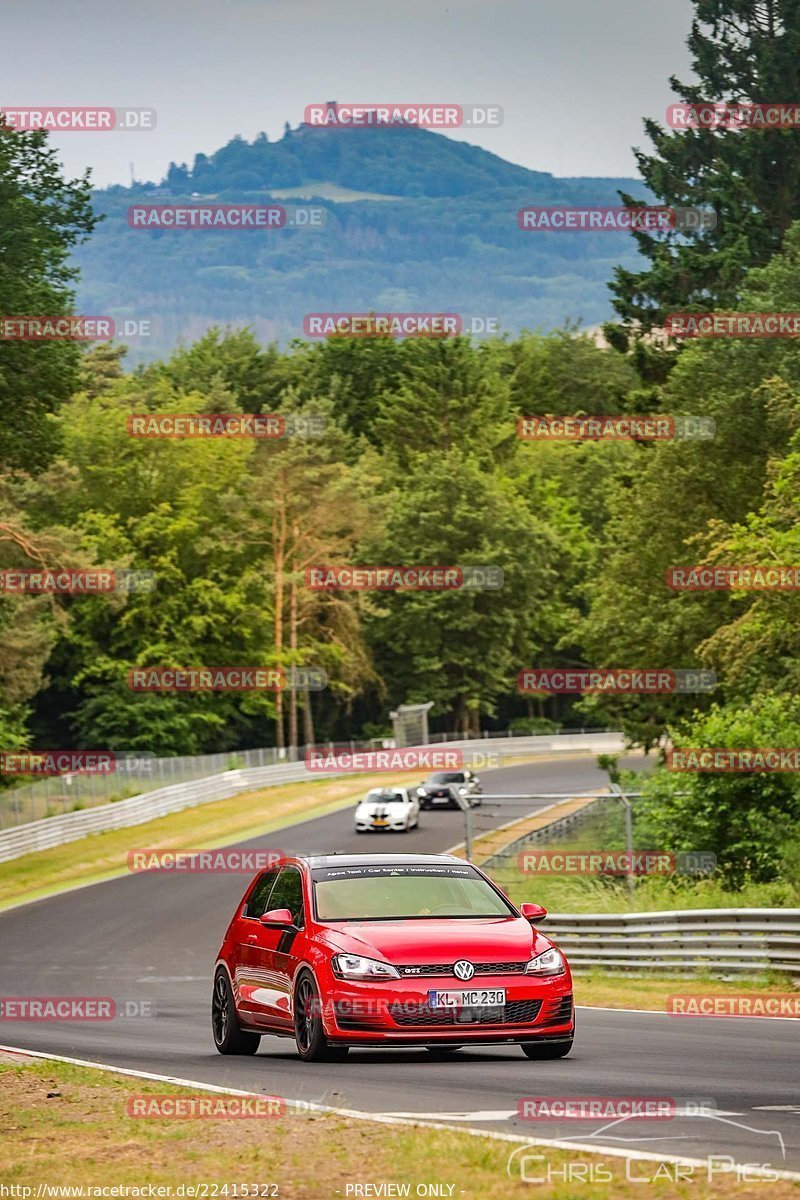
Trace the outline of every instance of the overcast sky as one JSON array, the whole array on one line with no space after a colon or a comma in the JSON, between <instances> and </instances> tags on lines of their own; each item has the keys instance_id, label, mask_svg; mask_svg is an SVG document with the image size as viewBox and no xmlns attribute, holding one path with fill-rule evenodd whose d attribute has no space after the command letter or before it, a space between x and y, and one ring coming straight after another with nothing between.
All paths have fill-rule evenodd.
<instances>
[{"instance_id":1,"label":"overcast sky","mask_svg":"<svg viewBox=\"0 0 800 1200\"><path fill-rule=\"evenodd\" d=\"M137 179L161 179L170 161L191 163L196 152L211 153L237 133L250 140L262 129L275 140L287 121L296 127L307 104L325 100L484 104L502 105L505 120L499 128L451 133L514 162L558 175L634 175L633 145L643 146L642 116L661 118L671 98L668 75L690 76L686 45L693 5L684 0L458 0L174 0L3 0L0 51L0 106L147 106L157 109L158 125L153 132L65 133L54 139L71 174L91 166L95 184L128 183L133 162Z\"/></svg>"}]
</instances>

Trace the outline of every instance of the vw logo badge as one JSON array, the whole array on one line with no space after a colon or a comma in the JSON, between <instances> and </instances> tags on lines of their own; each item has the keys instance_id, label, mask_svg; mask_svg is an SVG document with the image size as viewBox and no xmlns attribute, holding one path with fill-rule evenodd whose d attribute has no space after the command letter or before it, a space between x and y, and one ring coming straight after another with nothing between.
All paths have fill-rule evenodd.
<instances>
[{"instance_id":1,"label":"vw logo badge","mask_svg":"<svg viewBox=\"0 0 800 1200\"><path fill-rule=\"evenodd\" d=\"M473 964L466 960L459 960L454 965L454 973L456 977L463 981L471 979L475 972L475 968Z\"/></svg>"}]
</instances>

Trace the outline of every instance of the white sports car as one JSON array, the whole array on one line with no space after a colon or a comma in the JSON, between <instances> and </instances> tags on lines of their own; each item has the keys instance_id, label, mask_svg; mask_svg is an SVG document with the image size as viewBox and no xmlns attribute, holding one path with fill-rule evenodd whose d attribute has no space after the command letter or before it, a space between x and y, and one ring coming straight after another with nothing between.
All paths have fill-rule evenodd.
<instances>
[{"instance_id":1,"label":"white sports car","mask_svg":"<svg viewBox=\"0 0 800 1200\"><path fill-rule=\"evenodd\" d=\"M418 800L408 789L393 787L371 789L358 805L355 814L355 826L357 834L373 830L391 830L407 832L417 826L420 808Z\"/></svg>"}]
</instances>

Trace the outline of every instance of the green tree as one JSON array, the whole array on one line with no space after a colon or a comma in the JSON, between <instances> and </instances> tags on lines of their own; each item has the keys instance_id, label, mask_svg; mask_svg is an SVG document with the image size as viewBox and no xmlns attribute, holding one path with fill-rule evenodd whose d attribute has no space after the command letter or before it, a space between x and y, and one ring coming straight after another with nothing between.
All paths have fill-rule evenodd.
<instances>
[{"instance_id":1,"label":"green tree","mask_svg":"<svg viewBox=\"0 0 800 1200\"><path fill-rule=\"evenodd\" d=\"M800 146L794 129L668 129L650 118L643 123L654 152L635 151L641 177L660 202L673 207L694 206L713 209L718 216L715 228L696 231L634 232L636 243L649 264L642 270L618 268L612 286L614 306L623 324L608 329L617 346L627 345L629 333L662 326L667 312L689 309L711 310L738 306L748 268L765 264L778 249L791 222L800 216ZM800 1L789 0L694 0L695 13L688 41L696 83L687 84L671 77L672 90L685 104L792 101L800 92ZM625 204L644 203L628 194L621 193Z\"/></svg>"},{"instance_id":2,"label":"green tree","mask_svg":"<svg viewBox=\"0 0 800 1200\"><path fill-rule=\"evenodd\" d=\"M17 131L6 125L0 115L0 313L4 316L60 316L72 312L73 286L77 273L70 261L71 250L89 234L97 221L91 212L88 173L78 180L65 180L56 153L42 132ZM0 340L0 409L4 417L0 426L0 465L39 471L56 452L55 427L50 417L77 386L81 351L74 341L22 341Z\"/></svg>"},{"instance_id":3,"label":"green tree","mask_svg":"<svg viewBox=\"0 0 800 1200\"><path fill-rule=\"evenodd\" d=\"M683 351L663 391L662 411L674 414L689 413L713 420L716 433L710 440L686 440L639 447L634 460L608 481L609 515L603 532L597 572L586 585L591 609L582 636L584 647L598 665L669 667L705 666L715 669L721 683L716 698L725 697L726 678L733 682L737 672L714 633L733 624L753 601L722 593L674 592L665 584L668 567L699 563L712 553L721 562L726 529L745 525L749 513L760 510L768 482L789 450L792 437L800 425L800 361L795 340L722 339L697 342ZM788 231L783 249L767 266L749 273L742 308L792 310L799 305L798 272L800 261L800 223ZM650 696L628 701L604 700L606 719L620 719L634 739L655 742L666 726L699 702L675 696ZM764 667L768 678L781 669L774 663Z\"/></svg>"},{"instance_id":4,"label":"green tree","mask_svg":"<svg viewBox=\"0 0 800 1200\"><path fill-rule=\"evenodd\" d=\"M389 686L392 702L434 700L434 715L446 714L453 729L478 729L480 713L493 715L499 697L515 693L517 672L527 663L531 648L529 612L545 594L553 576L543 551L551 532L533 521L524 499L507 479L485 467L469 450L458 444L449 450L421 453L394 483L389 457L382 485L385 526L381 536L363 544L359 563L500 567L503 581L500 590L407 591L376 594L368 627L379 667Z\"/></svg>"},{"instance_id":5,"label":"green tree","mask_svg":"<svg viewBox=\"0 0 800 1200\"><path fill-rule=\"evenodd\" d=\"M78 744L144 749L159 753L196 753L233 747L258 723L275 715L274 695L257 693L245 700L233 693L136 693L127 686L127 673L135 666L259 666L272 664L267 563L254 556L232 516L251 483L252 441L192 438L171 441L131 439L125 427L129 412L222 412L234 403L224 391L183 393L162 378L127 377L109 384L98 395L78 394L60 414L65 461L56 461L44 475L36 512L42 523L60 522L74 531L84 555L95 564L156 572L157 590L118 595L76 597L69 607L69 624L49 661L55 687L39 701L38 722L66 720Z\"/></svg>"},{"instance_id":6,"label":"green tree","mask_svg":"<svg viewBox=\"0 0 800 1200\"><path fill-rule=\"evenodd\" d=\"M739 888L749 881L764 882L778 878L786 846L793 841L800 818L800 784L796 775L783 773L684 773L659 769L642 785L645 795L636 807L639 837L672 851L709 851L717 855L717 868L723 882ZM800 698L765 695L746 705L715 706L712 710L681 723L671 733L676 748L796 748L800 725Z\"/></svg>"}]
</instances>

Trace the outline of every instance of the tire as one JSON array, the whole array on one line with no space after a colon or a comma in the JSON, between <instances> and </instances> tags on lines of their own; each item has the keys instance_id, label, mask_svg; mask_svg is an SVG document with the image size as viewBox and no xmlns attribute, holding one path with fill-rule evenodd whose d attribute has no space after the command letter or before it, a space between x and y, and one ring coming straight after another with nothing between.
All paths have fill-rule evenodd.
<instances>
[{"instance_id":1,"label":"tire","mask_svg":"<svg viewBox=\"0 0 800 1200\"><path fill-rule=\"evenodd\" d=\"M257 1052L262 1035L242 1030L239 1023L232 991L227 973L220 967L215 977L212 998L212 1032L216 1048L219 1053L227 1055L253 1055Z\"/></svg>"},{"instance_id":2,"label":"tire","mask_svg":"<svg viewBox=\"0 0 800 1200\"><path fill-rule=\"evenodd\" d=\"M569 1054L573 1046L573 1038L568 1040L548 1043L525 1042L520 1044L523 1053L530 1059L541 1061L559 1059Z\"/></svg>"},{"instance_id":3,"label":"tire","mask_svg":"<svg viewBox=\"0 0 800 1200\"><path fill-rule=\"evenodd\" d=\"M305 1062L341 1061L348 1055L349 1047L332 1045L325 1039L320 1010L321 1006L319 994L313 978L308 971L302 971L296 984L293 1009L293 1020L297 1050L300 1058Z\"/></svg>"},{"instance_id":4,"label":"tire","mask_svg":"<svg viewBox=\"0 0 800 1200\"><path fill-rule=\"evenodd\" d=\"M464 1046L458 1045L429 1045L424 1048L436 1057L443 1056L462 1050Z\"/></svg>"}]
</instances>

